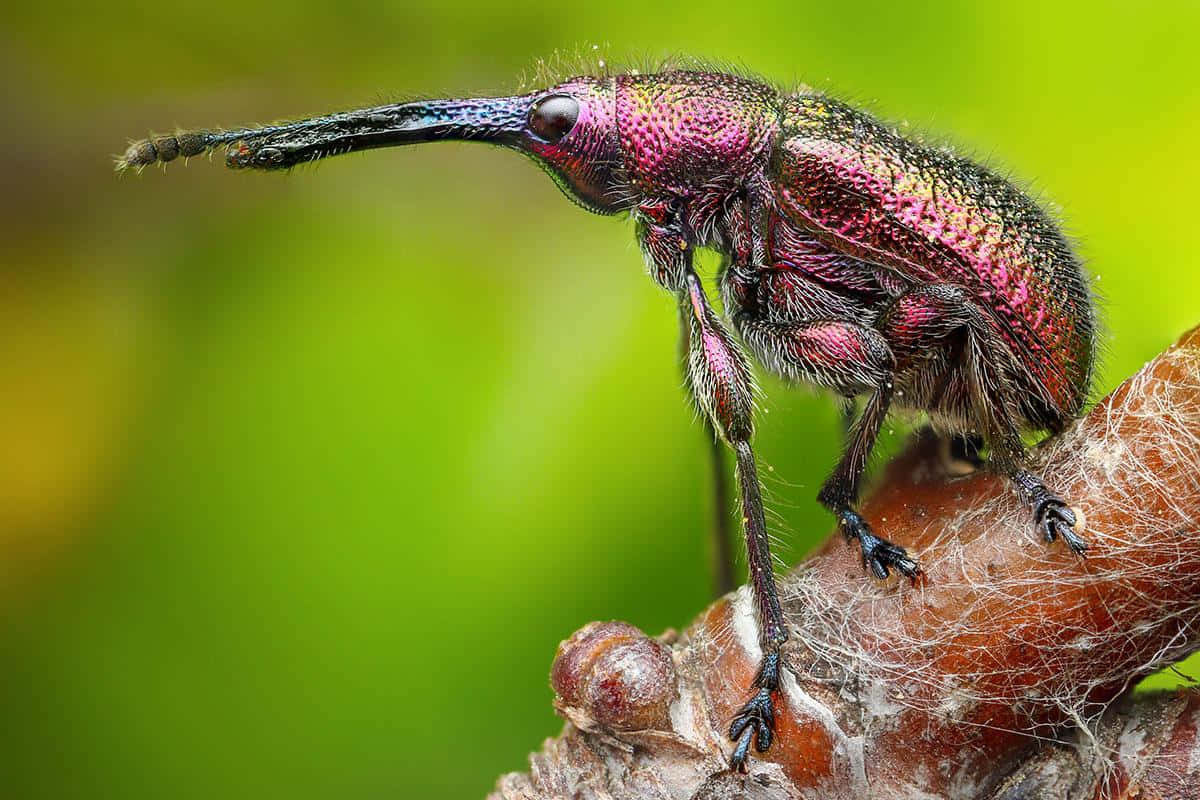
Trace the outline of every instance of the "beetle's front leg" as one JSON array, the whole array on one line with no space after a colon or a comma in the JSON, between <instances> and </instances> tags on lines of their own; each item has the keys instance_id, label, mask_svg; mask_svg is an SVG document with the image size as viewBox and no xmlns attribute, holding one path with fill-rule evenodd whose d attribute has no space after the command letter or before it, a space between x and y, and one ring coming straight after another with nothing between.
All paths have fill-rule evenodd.
<instances>
[{"instance_id":1,"label":"beetle's front leg","mask_svg":"<svg viewBox=\"0 0 1200 800\"><path fill-rule=\"evenodd\" d=\"M756 692L731 723L730 737L737 743L730 759L732 768L743 769L752 743L759 752L767 751L774 736L775 697L780 685L781 647L788 637L777 594L759 482L751 441L753 434L753 383L747 359L711 308L700 281L693 271L686 273L681 293L682 309L689 327L689 382L698 405L735 454L750 575L758 612L763 656L754 684Z\"/></svg>"},{"instance_id":2,"label":"beetle's front leg","mask_svg":"<svg viewBox=\"0 0 1200 800\"><path fill-rule=\"evenodd\" d=\"M635 217L638 223L638 238L649 273L656 283L682 297L686 275L692 270L693 249L692 238L682 222L681 205L673 199L644 201L636 210ZM717 597L734 589L733 562L730 546L729 524L730 514L723 447L710 416L705 414L703 418L712 476L713 510L711 533L713 560L713 585ZM697 392L691 385L692 374L689 365L692 336L688 313L680 315L680 353L685 381L694 398Z\"/></svg>"},{"instance_id":3,"label":"beetle's front leg","mask_svg":"<svg viewBox=\"0 0 1200 800\"><path fill-rule=\"evenodd\" d=\"M735 587L733 555L731 551L730 523L732 512L729 502L724 446L720 436L716 431L710 417L702 415L703 428L711 471L711 486L713 501L710 535L712 551L712 577L714 597L720 597L732 591ZM684 379L694 398L695 394L690 387L691 374L689 367L691 334L688 314L684 311L680 316L680 350L679 355Z\"/></svg>"},{"instance_id":4,"label":"beetle's front leg","mask_svg":"<svg viewBox=\"0 0 1200 800\"><path fill-rule=\"evenodd\" d=\"M747 358L712 309L699 278L692 269L692 241L679 220L677 210L660 204L639 209L639 238L654 280L678 294L687 345L687 383L696 403L722 440L734 451L750 575L758 613L763 658L754 683L755 693L731 723L730 736L736 743L729 762L734 769L744 769L752 743L758 752L766 752L774 739L775 701L780 684L781 648L789 636L778 599L758 477L751 441L753 434L753 381Z\"/></svg>"}]
</instances>

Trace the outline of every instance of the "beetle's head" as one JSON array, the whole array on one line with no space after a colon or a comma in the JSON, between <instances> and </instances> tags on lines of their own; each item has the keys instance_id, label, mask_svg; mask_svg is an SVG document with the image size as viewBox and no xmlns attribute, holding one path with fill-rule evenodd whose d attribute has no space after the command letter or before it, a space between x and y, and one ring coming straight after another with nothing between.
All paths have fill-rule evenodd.
<instances>
[{"instance_id":1,"label":"beetle's head","mask_svg":"<svg viewBox=\"0 0 1200 800\"><path fill-rule=\"evenodd\" d=\"M515 99L523 112L516 147L532 156L554 179L567 196L597 213L613 213L628 207L629 192L621 155L616 119L615 89L611 79L576 78L552 88Z\"/></svg>"},{"instance_id":2,"label":"beetle's head","mask_svg":"<svg viewBox=\"0 0 1200 800\"><path fill-rule=\"evenodd\" d=\"M261 128L217 132L197 131L135 142L118 162L118 168L140 167L225 146L227 164L233 168L282 169L330 156L366 149L445 140L488 142L524 152L540 164L569 197L590 210L609 214L627 208L627 187L622 167L615 118L615 92L611 78L576 78L546 90L510 97L424 100L376 107Z\"/></svg>"}]
</instances>

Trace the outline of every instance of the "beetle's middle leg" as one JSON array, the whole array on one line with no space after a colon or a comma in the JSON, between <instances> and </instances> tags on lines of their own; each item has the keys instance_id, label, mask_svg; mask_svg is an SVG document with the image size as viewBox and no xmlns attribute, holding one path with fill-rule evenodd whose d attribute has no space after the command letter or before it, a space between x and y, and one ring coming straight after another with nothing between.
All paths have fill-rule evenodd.
<instances>
[{"instance_id":1,"label":"beetle's middle leg","mask_svg":"<svg viewBox=\"0 0 1200 800\"><path fill-rule=\"evenodd\" d=\"M680 304L689 328L688 382L700 407L735 454L750 575L758 612L763 658L754 682L755 694L745 705L731 723L730 738L737 743L730 760L732 768L743 769L752 741L759 753L768 750L774 737L775 695L780 686L781 648L789 636L778 599L759 482L751 441L753 433L752 379L746 358L711 308L698 277L690 271L685 275Z\"/></svg>"},{"instance_id":2,"label":"beetle's middle leg","mask_svg":"<svg viewBox=\"0 0 1200 800\"><path fill-rule=\"evenodd\" d=\"M806 381L828 387L847 397L865 393L870 395L856 423L851 428L843 455L817 498L837 515L843 534L860 543L864 567L879 578L887 578L892 568L914 580L921 570L904 549L876 535L854 508L862 475L892 399L894 376L894 358L885 337L878 330L850 321L818 321L789 323L763 322L747 311L734 318L742 338L768 368L787 378Z\"/></svg>"}]
</instances>

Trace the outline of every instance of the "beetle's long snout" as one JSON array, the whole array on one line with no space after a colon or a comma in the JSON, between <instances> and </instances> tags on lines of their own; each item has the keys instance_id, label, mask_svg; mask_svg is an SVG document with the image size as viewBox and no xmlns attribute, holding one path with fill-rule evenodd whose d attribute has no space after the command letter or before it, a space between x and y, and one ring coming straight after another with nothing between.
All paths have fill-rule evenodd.
<instances>
[{"instance_id":1,"label":"beetle's long snout","mask_svg":"<svg viewBox=\"0 0 1200 800\"><path fill-rule=\"evenodd\" d=\"M118 169L135 168L200 154L222 146L226 148L226 163L233 168L282 169L334 155L381 147L444 140L476 140L504 144L515 144L523 129L528 111L528 100L524 98L479 98L473 99L419 101L375 107L276 125L229 131L194 131L142 140L132 144L117 162Z\"/></svg>"}]
</instances>

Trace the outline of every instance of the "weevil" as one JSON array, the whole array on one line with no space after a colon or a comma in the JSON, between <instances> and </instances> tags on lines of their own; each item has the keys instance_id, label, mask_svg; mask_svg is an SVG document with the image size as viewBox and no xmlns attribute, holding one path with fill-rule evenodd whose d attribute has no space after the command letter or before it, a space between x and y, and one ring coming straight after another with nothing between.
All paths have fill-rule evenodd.
<instances>
[{"instance_id":1,"label":"weevil","mask_svg":"<svg viewBox=\"0 0 1200 800\"><path fill-rule=\"evenodd\" d=\"M984 166L904 135L862 111L822 93L803 89L784 93L755 78L713 71L675 69L658 72L576 77L546 89L516 96L426 100L385 105L283 124L229 131L197 131L132 143L117 166L139 168L224 147L229 167L275 170L358 150L446 140L482 141L525 153L544 169L570 199L595 214L631 213L650 278L676 298L681 320L686 385L716 441L732 449L763 655L746 702L730 723L730 767L744 770L751 747L765 753L772 744L787 628L777 595L754 453L754 382L749 358L782 378L823 386L849 405L866 398L846 432L843 454L817 495L848 539L858 541L864 568L880 580L894 571L916 582L922 569L904 549L882 537L854 508L864 470L889 409L924 411L936 426L962 443L987 443L989 467L1009 477L1047 542L1061 538L1075 554L1087 550L1071 508L1028 468L1024 433L1061 430L1084 405L1092 375L1096 335L1094 305L1081 264L1053 219L1025 193ZM717 313L692 264L696 248L711 248L723 257L717 280L725 312Z\"/></svg>"}]
</instances>

